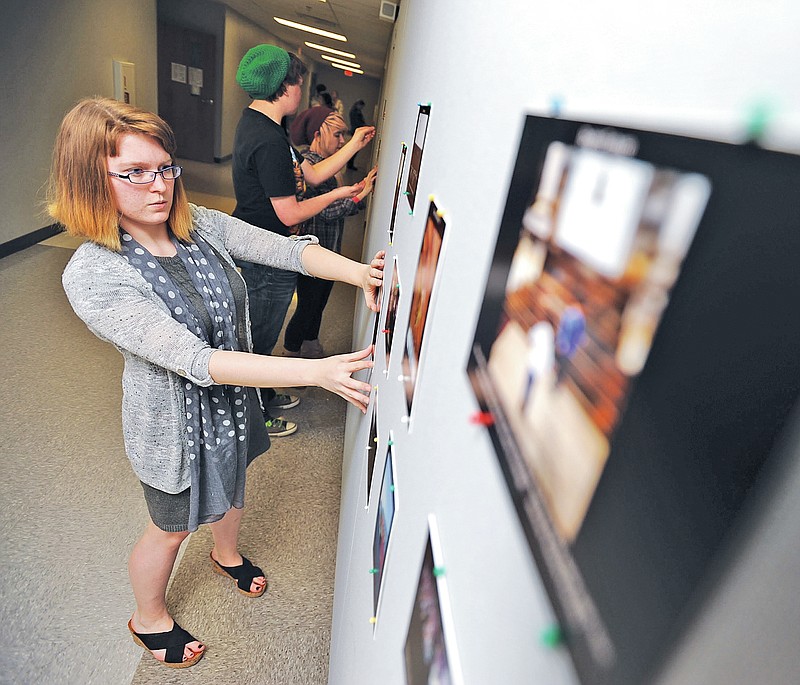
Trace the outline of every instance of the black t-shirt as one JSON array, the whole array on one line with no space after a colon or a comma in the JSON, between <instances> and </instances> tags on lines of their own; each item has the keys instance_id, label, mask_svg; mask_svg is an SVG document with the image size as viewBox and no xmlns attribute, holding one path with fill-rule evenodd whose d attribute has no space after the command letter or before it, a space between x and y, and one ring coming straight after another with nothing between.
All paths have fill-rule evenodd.
<instances>
[{"instance_id":1,"label":"black t-shirt","mask_svg":"<svg viewBox=\"0 0 800 685\"><path fill-rule=\"evenodd\" d=\"M301 200L305 187L303 174L300 166L305 158L290 145L285 129L265 115L248 107L244 110L235 134L232 164L233 183L237 203L233 216L249 223L282 235L290 235L291 228L283 224L276 215L269 198L294 195Z\"/></svg>"}]
</instances>

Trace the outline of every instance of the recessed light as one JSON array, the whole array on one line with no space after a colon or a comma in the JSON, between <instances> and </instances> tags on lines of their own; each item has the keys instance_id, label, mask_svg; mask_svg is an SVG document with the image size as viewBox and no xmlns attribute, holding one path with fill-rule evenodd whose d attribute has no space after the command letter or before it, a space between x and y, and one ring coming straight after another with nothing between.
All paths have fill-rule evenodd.
<instances>
[{"instance_id":1,"label":"recessed light","mask_svg":"<svg viewBox=\"0 0 800 685\"><path fill-rule=\"evenodd\" d=\"M273 17L276 22L282 25L292 28L316 34L321 36L326 37L344 42L348 39L343 35L330 32L314 27L284 19L276 17Z\"/></svg>"}]
</instances>

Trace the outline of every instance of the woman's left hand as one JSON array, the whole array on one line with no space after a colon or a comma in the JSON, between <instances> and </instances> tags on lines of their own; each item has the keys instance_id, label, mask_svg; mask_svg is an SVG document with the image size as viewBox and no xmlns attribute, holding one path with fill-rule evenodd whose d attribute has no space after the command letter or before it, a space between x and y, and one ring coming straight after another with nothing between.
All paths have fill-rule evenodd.
<instances>
[{"instance_id":1,"label":"woman's left hand","mask_svg":"<svg viewBox=\"0 0 800 685\"><path fill-rule=\"evenodd\" d=\"M380 309L379 293L383 282L383 276L385 257L385 251L381 250L376 253L369 265L365 265L365 275L362 283L362 287L368 308L376 312Z\"/></svg>"}]
</instances>

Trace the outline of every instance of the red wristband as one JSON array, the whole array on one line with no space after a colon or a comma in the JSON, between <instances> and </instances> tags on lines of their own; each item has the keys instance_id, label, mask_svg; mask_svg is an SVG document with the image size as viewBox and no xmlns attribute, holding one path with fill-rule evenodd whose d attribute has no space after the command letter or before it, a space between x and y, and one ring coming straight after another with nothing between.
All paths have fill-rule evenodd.
<instances>
[{"instance_id":1,"label":"red wristband","mask_svg":"<svg viewBox=\"0 0 800 685\"><path fill-rule=\"evenodd\" d=\"M356 204L360 203L361 200L360 199L358 196L356 196L352 198L352 201Z\"/></svg>"}]
</instances>

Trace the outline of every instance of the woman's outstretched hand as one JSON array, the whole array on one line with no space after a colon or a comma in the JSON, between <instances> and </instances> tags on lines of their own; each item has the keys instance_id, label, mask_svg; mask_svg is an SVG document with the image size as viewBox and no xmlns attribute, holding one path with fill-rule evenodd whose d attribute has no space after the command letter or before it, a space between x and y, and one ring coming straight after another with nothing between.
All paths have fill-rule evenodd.
<instances>
[{"instance_id":1,"label":"woman's outstretched hand","mask_svg":"<svg viewBox=\"0 0 800 685\"><path fill-rule=\"evenodd\" d=\"M317 367L317 385L340 396L358 408L362 413L366 413L371 389L371 384L353 379L352 374L373 366L373 362L368 359L372 353L372 344L365 349L346 354L329 357L312 361Z\"/></svg>"},{"instance_id":2,"label":"woman's outstretched hand","mask_svg":"<svg viewBox=\"0 0 800 685\"><path fill-rule=\"evenodd\" d=\"M376 312L380 309L379 293L383 282L383 276L385 260L385 251L381 250L376 253L369 265L363 265L366 266L364 279L361 286L364 292L366 303L369 309Z\"/></svg>"}]
</instances>

